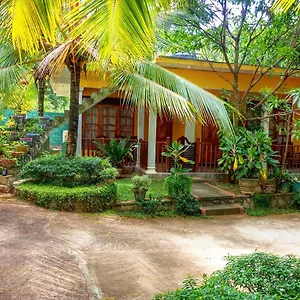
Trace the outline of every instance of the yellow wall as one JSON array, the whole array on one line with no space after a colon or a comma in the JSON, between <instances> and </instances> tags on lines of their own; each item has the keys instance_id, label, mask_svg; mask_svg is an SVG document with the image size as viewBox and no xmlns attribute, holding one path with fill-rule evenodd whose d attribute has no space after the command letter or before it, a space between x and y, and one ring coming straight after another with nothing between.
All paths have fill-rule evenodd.
<instances>
[{"instance_id":1,"label":"yellow wall","mask_svg":"<svg viewBox=\"0 0 300 300\"><path fill-rule=\"evenodd\" d=\"M185 124L181 121L175 118L173 120L172 136L172 140L176 140L182 136L186 135L185 134Z\"/></svg>"}]
</instances>

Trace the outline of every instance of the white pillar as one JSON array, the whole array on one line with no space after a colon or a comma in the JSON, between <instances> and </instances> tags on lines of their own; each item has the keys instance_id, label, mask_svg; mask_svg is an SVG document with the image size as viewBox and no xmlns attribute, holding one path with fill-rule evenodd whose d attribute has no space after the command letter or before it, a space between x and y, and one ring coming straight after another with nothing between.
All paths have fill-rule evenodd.
<instances>
[{"instance_id":1,"label":"white pillar","mask_svg":"<svg viewBox=\"0 0 300 300\"><path fill-rule=\"evenodd\" d=\"M149 120L148 139L148 163L147 167L146 174L155 174L156 172L155 155L156 157L156 132L157 118L156 114L151 111L149 113Z\"/></svg>"},{"instance_id":2,"label":"white pillar","mask_svg":"<svg viewBox=\"0 0 300 300\"><path fill-rule=\"evenodd\" d=\"M138 142L140 139L144 139L144 123L145 117L144 112L144 108L138 108L138 123L137 136ZM137 151L137 159L136 166L139 167L140 165L140 154L141 156L140 148L138 148Z\"/></svg>"},{"instance_id":3,"label":"white pillar","mask_svg":"<svg viewBox=\"0 0 300 300\"><path fill-rule=\"evenodd\" d=\"M194 143L195 141L195 137L196 123L194 122L191 123L187 122L185 124L185 137L190 141L188 142Z\"/></svg>"},{"instance_id":4,"label":"white pillar","mask_svg":"<svg viewBox=\"0 0 300 300\"><path fill-rule=\"evenodd\" d=\"M78 128L77 139L76 156L81 156L82 154L82 114L80 114L78 120ZM79 105L83 105L82 104L83 95L82 97L83 92L83 89L85 88L80 88L79 93Z\"/></svg>"}]
</instances>

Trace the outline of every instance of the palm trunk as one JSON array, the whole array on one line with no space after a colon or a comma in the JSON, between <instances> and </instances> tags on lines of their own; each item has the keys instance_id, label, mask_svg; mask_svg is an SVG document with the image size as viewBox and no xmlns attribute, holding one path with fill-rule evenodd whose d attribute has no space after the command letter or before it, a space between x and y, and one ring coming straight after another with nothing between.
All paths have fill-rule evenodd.
<instances>
[{"instance_id":1,"label":"palm trunk","mask_svg":"<svg viewBox=\"0 0 300 300\"><path fill-rule=\"evenodd\" d=\"M79 100L80 78L80 67L78 63L75 63L70 66L68 66L68 68L70 72L70 103L69 120L68 139L67 156L75 156L76 152L77 140L78 130L79 108Z\"/></svg>"},{"instance_id":2,"label":"palm trunk","mask_svg":"<svg viewBox=\"0 0 300 300\"><path fill-rule=\"evenodd\" d=\"M45 80L43 77L40 81L39 79L38 88L38 115L39 117L43 117L44 115L44 108L45 90Z\"/></svg>"}]
</instances>

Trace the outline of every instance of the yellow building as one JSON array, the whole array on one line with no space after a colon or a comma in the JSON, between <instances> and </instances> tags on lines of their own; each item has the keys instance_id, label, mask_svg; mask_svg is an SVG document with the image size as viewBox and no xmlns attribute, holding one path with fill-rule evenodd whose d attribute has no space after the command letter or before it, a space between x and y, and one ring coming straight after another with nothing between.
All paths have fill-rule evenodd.
<instances>
[{"instance_id":1,"label":"yellow building","mask_svg":"<svg viewBox=\"0 0 300 300\"><path fill-rule=\"evenodd\" d=\"M217 172L217 159L221 156L217 134L217 128L212 125L190 124L185 124L175 118L171 120L166 118L160 118L146 111L122 106L118 93L114 93L84 113L80 119L79 137L83 137L78 145L78 151L83 155L95 155L95 149L94 140L107 141L111 138L128 138L140 141L140 147L135 156L135 162L128 162L128 164L133 165L147 173L166 172L170 169L170 161L166 158L161 156L165 143L180 139L182 143L192 144L188 151L187 155L196 162L194 172ZM185 59L170 57L157 58L157 64L183 77L217 96L221 96L223 89L231 91L231 85L222 78L232 81L233 77L225 63L209 63L205 61ZM81 85L81 97L85 102L94 93L105 87L106 83L101 80L93 73L82 74ZM265 75L250 92L257 93L266 88L274 88L280 81L281 69L272 69L272 76ZM241 95L245 93L253 77L254 66L246 66L241 67L239 88ZM282 149L285 142L284 135L275 130L276 126L273 124L283 121L273 119L270 123L270 133L278 146L276 150ZM66 76L61 76L54 80L55 90L60 94L68 94L69 83ZM300 77L292 76L287 79L284 85L285 90L300 87ZM284 92L280 92L279 97L285 97Z\"/></svg>"}]
</instances>

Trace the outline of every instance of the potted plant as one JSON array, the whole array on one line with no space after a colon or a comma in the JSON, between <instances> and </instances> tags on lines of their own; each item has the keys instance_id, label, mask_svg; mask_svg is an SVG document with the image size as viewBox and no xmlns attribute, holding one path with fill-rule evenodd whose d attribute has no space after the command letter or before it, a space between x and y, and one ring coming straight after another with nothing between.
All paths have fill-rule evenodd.
<instances>
[{"instance_id":1,"label":"potted plant","mask_svg":"<svg viewBox=\"0 0 300 300\"><path fill-rule=\"evenodd\" d=\"M39 123L41 125L48 125L50 123L50 119L49 116L41 116L43 117L38 117Z\"/></svg>"},{"instance_id":2,"label":"potted plant","mask_svg":"<svg viewBox=\"0 0 300 300\"><path fill-rule=\"evenodd\" d=\"M102 178L105 183L107 183L112 184L116 178L118 174L118 170L116 168L112 167L111 168L107 168L102 170L100 173L100 178Z\"/></svg>"},{"instance_id":3,"label":"potted plant","mask_svg":"<svg viewBox=\"0 0 300 300\"><path fill-rule=\"evenodd\" d=\"M273 176L276 180L276 184L277 190L278 192L285 193L290 192L291 189L293 184L295 183L295 181L291 173L287 172L282 172L280 168L274 168L273 172Z\"/></svg>"},{"instance_id":4,"label":"potted plant","mask_svg":"<svg viewBox=\"0 0 300 300\"><path fill-rule=\"evenodd\" d=\"M293 179L292 188L292 192L297 193L299 193L300 191L300 182L298 178L299 177L294 177Z\"/></svg>"},{"instance_id":5,"label":"potted plant","mask_svg":"<svg viewBox=\"0 0 300 300\"><path fill-rule=\"evenodd\" d=\"M139 145L135 143L131 144L127 139L115 140L117 139L110 139L109 144L105 144L94 141L95 145L98 147L98 151L95 151L101 156L108 157L112 165L113 166L117 168L119 172L119 175L121 175L122 169L126 158L133 160L133 152L138 146Z\"/></svg>"},{"instance_id":6,"label":"potted plant","mask_svg":"<svg viewBox=\"0 0 300 300\"><path fill-rule=\"evenodd\" d=\"M132 188L135 198L136 202L145 200L145 197L148 190L151 184L152 180L146 175L140 176L136 175L132 177L133 189Z\"/></svg>"},{"instance_id":7,"label":"potted plant","mask_svg":"<svg viewBox=\"0 0 300 300\"><path fill-rule=\"evenodd\" d=\"M15 157L14 159L9 152L10 151L5 151L5 152L4 156L0 159L0 162L1 166L5 168L5 169L9 169L13 168L17 161Z\"/></svg>"},{"instance_id":8,"label":"potted plant","mask_svg":"<svg viewBox=\"0 0 300 300\"><path fill-rule=\"evenodd\" d=\"M259 187L259 179L266 180L267 178L267 166L278 166L279 164L278 160L275 158L276 152L272 150L271 143L272 143L271 138L267 136L266 132L264 130L260 130L252 132L245 129L238 131L239 135L245 138L245 142L242 146L241 157L237 161L236 176L239 180L240 189L242 194L248 194L252 195Z\"/></svg>"}]
</instances>

